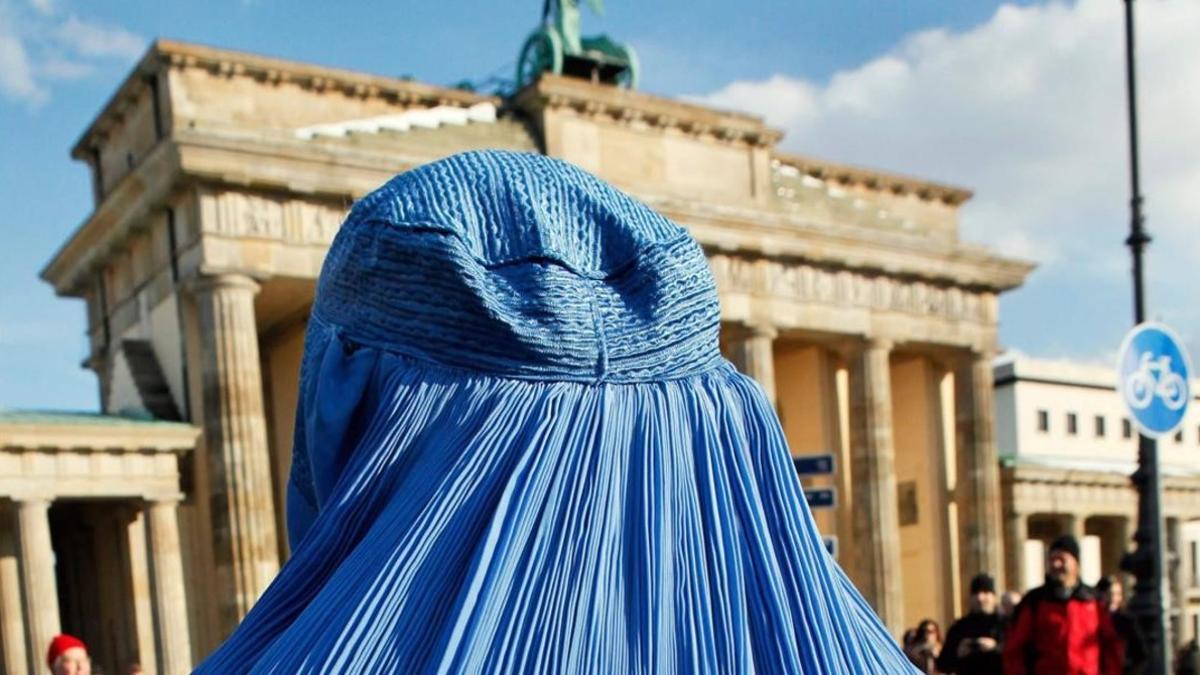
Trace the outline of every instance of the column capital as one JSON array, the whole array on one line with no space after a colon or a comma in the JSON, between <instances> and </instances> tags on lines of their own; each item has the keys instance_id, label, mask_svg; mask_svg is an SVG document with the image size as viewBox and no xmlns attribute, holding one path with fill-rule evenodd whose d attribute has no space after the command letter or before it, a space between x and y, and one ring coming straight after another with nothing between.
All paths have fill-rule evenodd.
<instances>
[{"instance_id":1,"label":"column capital","mask_svg":"<svg viewBox=\"0 0 1200 675\"><path fill-rule=\"evenodd\" d=\"M876 336L863 336L856 338L848 336L845 340L830 345L826 348L843 359L848 360L861 355L870 350L891 352L895 346L894 340L888 337Z\"/></svg>"},{"instance_id":2,"label":"column capital","mask_svg":"<svg viewBox=\"0 0 1200 675\"><path fill-rule=\"evenodd\" d=\"M999 355L1000 350L992 346L987 346L977 349L972 349L970 352L972 359L977 361L981 360L990 363Z\"/></svg>"},{"instance_id":3,"label":"column capital","mask_svg":"<svg viewBox=\"0 0 1200 675\"><path fill-rule=\"evenodd\" d=\"M961 366L966 367L981 363L985 364L990 368L992 362L998 353L997 350L989 348L977 349L974 348L962 351L958 359Z\"/></svg>"},{"instance_id":4,"label":"column capital","mask_svg":"<svg viewBox=\"0 0 1200 675\"><path fill-rule=\"evenodd\" d=\"M261 287L259 283L249 275L231 272L204 274L185 280L182 285L189 293L201 293L227 289L232 290L244 290L249 291L253 294L257 294Z\"/></svg>"},{"instance_id":5,"label":"column capital","mask_svg":"<svg viewBox=\"0 0 1200 675\"><path fill-rule=\"evenodd\" d=\"M766 324L738 324L733 330L728 344L729 358L740 372L751 377L758 382L770 402L774 405L776 400L773 347L773 343L778 334L774 327Z\"/></svg>"},{"instance_id":6,"label":"column capital","mask_svg":"<svg viewBox=\"0 0 1200 675\"><path fill-rule=\"evenodd\" d=\"M185 496L181 493L170 493L166 494L157 494L145 495L141 498L145 507L160 506L166 506L175 507L181 504L185 500Z\"/></svg>"},{"instance_id":7,"label":"column capital","mask_svg":"<svg viewBox=\"0 0 1200 675\"><path fill-rule=\"evenodd\" d=\"M777 339L779 334L778 328L767 322L748 322L746 323L738 323L733 325L730 337L735 340L744 340L756 338L763 338L771 340Z\"/></svg>"},{"instance_id":8,"label":"column capital","mask_svg":"<svg viewBox=\"0 0 1200 675\"><path fill-rule=\"evenodd\" d=\"M863 345L864 349L881 350L891 352L895 346L895 341L889 337L879 336L866 336Z\"/></svg>"}]
</instances>

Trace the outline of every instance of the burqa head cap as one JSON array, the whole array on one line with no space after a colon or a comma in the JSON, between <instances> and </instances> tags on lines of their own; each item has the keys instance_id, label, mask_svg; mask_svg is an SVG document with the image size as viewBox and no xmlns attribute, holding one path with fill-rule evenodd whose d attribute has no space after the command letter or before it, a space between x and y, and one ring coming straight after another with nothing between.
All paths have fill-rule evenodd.
<instances>
[{"instance_id":1,"label":"burqa head cap","mask_svg":"<svg viewBox=\"0 0 1200 675\"><path fill-rule=\"evenodd\" d=\"M702 250L682 228L572 164L540 155L485 150L460 154L403 173L356 204L335 240L322 273L314 315L354 339L399 350L449 366L511 377L551 380L641 381L686 376L714 368L720 361L718 346L719 313L715 288Z\"/></svg>"}]
</instances>

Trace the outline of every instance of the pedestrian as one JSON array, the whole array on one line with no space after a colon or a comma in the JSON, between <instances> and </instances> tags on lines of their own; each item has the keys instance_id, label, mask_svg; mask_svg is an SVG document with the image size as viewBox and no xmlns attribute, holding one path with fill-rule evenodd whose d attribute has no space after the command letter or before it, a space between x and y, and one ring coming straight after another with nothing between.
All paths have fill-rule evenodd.
<instances>
[{"instance_id":1,"label":"pedestrian","mask_svg":"<svg viewBox=\"0 0 1200 675\"><path fill-rule=\"evenodd\" d=\"M942 636L940 628L936 621L926 618L919 623L905 651L910 661L923 673L931 675L937 673L936 661L942 649Z\"/></svg>"},{"instance_id":2,"label":"pedestrian","mask_svg":"<svg viewBox=\"0 0 1200 675\"><path fill-rule=\"evenodd\" d=\"M986 573L979 573L970 581L970 612L952 624L947 632L944 645L937 660L937 669L943 673L957 673L965 675L1003 675L1003 663L1001 647L1005 622L999 612L994 579Z\"/></svg>"},{"instance_id":3,"label":"pedestrian","mask_svg":"<svg viewBox=\"0 0 1200 675\"><path fill-rule=\"evenodd\" d=\"M1051 543L1047 563L1047 578L1044 584L1028 592L1017 608L1005 638L1003 650L1004 671L1006 675L1120 675L1123 664L1123 648L1107 609L1094 589L1082 583L1079 571L1079 543L1073 536L1065 535Z\"/></svg>"},{"instance_id":4,"label":"pedestrian","mask_svg":"<svg viewBox=\"0 0 1200 675\"><path fill-rule=\"evenodd\" d=\"M1124 664L1122 672L1126 675L1140 675L1145 664L1145 646L1135 619L1124 607L1123 585L1118 577L1110 575L1102 578L1096 583L1096 589L1109 612L1115 629L1123 641L1124 651Z\"/></svg>"},{"instance_id":5,"label":"pedestrian","mask_svg":"<svg viewBox=\"0 0 1200 675\"><path fill-rule=\"evenodd\" d=\"M1184 645L1176 655L1175 670L1175 675L1200 675L1200 645L1198 645L1197 639L1193 638Z\"/></svg>"},{"instance_id":6,"label":"pedestrian","mask_svg":"<svg viewBox=\"0 0 1200 675\"><path fill-rule=\"evenodd\" d=\"M77 637L66 634L60 634L53 638L48 648L47 657L47 664L54 675L90 675L92 671L90 659L85 643Z\"/></svg>"}]
</instances>

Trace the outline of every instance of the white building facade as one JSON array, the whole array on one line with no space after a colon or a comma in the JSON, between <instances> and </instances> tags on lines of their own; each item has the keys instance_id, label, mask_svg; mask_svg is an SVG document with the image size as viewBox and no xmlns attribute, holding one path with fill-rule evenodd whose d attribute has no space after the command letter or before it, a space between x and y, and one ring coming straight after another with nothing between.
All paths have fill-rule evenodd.
<instances>
[{"instance_id":1,"label":"white building facade","mask_svg":"<svg viewBox=\"0 0 1200 675\"><path fill-rule=\"evenodd\" d=\"M1010 587L1021 592L1042 584L1046 547L1053 538L1069 532L1080 540L1083 581L1094 584L1102 575L1118 574L1121 555L1132 548L1137 521L1137 496L1129 478L1137 466L1138 435L1116 390L1116 368L1036 359L1006 353L994 362L997 452L1000 457L1007 575ZM1192 385L1193 400L1178 433L1159 439L1167 546L1172 629L1176 644L1200 635L1200 395L1200 380Z\"/></svg>"}]
</instances>

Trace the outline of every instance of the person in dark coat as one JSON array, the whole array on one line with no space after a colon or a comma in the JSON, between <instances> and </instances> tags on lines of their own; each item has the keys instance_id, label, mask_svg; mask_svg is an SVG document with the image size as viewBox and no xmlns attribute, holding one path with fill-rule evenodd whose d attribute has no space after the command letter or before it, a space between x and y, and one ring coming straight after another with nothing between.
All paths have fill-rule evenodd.
<instances>
[{"instance_id":1,"label":"person in dark coat","mask_svg":"<svg viewBox=\"0 0 1200 675\"><path fill-rule=\"evenodd\" d=\"M1138 675L1143 672L1145 661L1145 651L1144 644L1135 619L1123 606L1123 587L1120 579L1114 576L1105 576L1097 582L1096 589L1110 613L1115 629L1123 641L1125 653L1123 675Z\"/></svg>"},{"instance_id":2,"label":"person in dark coat","mask_svg":"<svg viewBox=\"0 0 1200 675\"><path fill-rule=\"evenodd\" d=\"M1197 639L1192 639L1181 649L1177 655L1175 665L1175 675L1200 675L1200 645L1198 645Z\"/></svg>"},{"instance_id":3,"label":"person in dark coat","mask_svg":"<svg viewBox=\"0 0 1200 675\"><path fill-rule=\"evenodd\" d=\"M970 612L952 624L949 629L941 652L937 660L938 671L942 673L972 675L1003 675L1002 645L1004 620L999 613L994 579L986 573L979 573L970 581Z\"/></svg>"},{"instance_id":4,"label":"person in dark coat","mask_svg":"<svg viewBox=\"0 0 1200 675\"><path fill-rule=\"evenodd\" d=\"M1107 609L1094 589L1081 582L1079 572L1079 543L1074 537L1065 534L1050 545L1046 583L1028 593L1017 608L1005 638L1003 650L1004 674L1009 675L1121 675L1124 663L1123 646Z\"/></svg>"}]
</instances>

